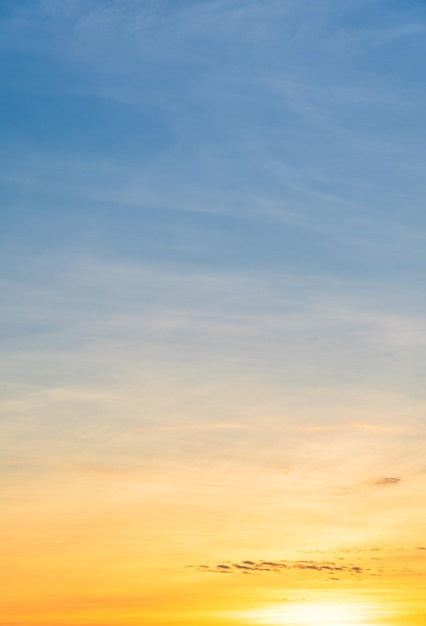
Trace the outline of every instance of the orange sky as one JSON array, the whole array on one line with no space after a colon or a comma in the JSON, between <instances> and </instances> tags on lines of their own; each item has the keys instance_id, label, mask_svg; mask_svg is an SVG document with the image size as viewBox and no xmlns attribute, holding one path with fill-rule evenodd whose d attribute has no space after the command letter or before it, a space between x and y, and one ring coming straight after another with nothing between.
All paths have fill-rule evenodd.
<instances>
[{"instance_id":1,"label":"orange sky","mask_svg":"<svg viewBox=\"0 0 426 626\"><path fill-rule=\"evenodd\" d=\"M237 398L246 420L234 424L198 423L196 415L171 428L167 409L148 427L134 429L131 416L127 426L96 427L95 431L48 447L40 454L31 441L20 441L20 454L3 467L8 477L4 492L7 508L1 519L2 553L2 624L37 626L76 624L111 626L147 623L162 625L185 624L316 624L309 612L340 621L338 626L401 624L420 625L425 616L422 603L426 553L424 544L422 481L417 474L418 460L415 454L397 458L403 450L417 451L420 432L414 421L404 429L383 424L377 411L377 423L353 423L351 413L361 409L353 398L347 424L333 424L333 416L353 392L341 392L337 399L317 390L309 400L295 392L281 399L281 416L272 412L259 424L255 417L258 409L250 396ZM33 411L58 413L72 401L72 392L30 393L13 407L18 411L31 404ZM128 389L115 392L124 399L116 420L146 411L144 399ZM76 403L114 403L114 392L86 391ZM327 407L329 421L310 425L305 417L311 411L321 415ZM172 402L189 408L188 399L176 392ZM414 417L422 407L410 407ZM396 397L388 400L396 411Z\"/></svg>"}]
</instances>

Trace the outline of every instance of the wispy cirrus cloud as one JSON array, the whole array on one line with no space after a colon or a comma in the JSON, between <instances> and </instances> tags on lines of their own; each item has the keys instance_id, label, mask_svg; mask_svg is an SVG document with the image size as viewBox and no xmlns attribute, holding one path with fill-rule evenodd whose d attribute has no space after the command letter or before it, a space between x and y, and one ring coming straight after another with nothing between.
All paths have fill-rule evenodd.
<instances>
[{"instance_id":1,"label":"wispy cirrus cloud","mask_svg":"<svg viewBox=\"0 0 426 626\"><path fill-rule=\"evenodd\" d=\"M402 479L401 477L393 477L383 476L385 477L374 478L376 479L371 479L367 482L372 486L383 487L395 486L401 483Z\"/></svg>"},{"instance_id":2,"label":"wispy cirrus cloud","mask_svg":"<svg viewBox=\"0 0 426 626\"><path fill-rule=\"evenodd\" d=\"M349 494L367 488L386 488L395 487L399 485L403 482L403 478L399 476L383 476L381 477L373 477L352 485L344 486L339 487L337 493L344 493Z\"/></svg>"}]
</instances>

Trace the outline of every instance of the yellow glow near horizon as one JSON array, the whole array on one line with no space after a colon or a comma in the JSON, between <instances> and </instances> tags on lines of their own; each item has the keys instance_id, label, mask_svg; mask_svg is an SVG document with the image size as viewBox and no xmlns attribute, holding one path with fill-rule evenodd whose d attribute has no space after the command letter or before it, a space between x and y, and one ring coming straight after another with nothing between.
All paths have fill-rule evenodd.
<instances>
[{"instance_id":1,"label":"yellow glow near horizon","mask_svg":"<svg viewBox=\"0 0 426 626\"><path fill-rule=\"evenodd\" d=\"M310 602L291 603L270 608L259 609L246 614L247 617L261 625L282 626L358 626L362 625L381 626L376 620L377 609L367 604L354 603Z\"/></svg>"}]
</instances>

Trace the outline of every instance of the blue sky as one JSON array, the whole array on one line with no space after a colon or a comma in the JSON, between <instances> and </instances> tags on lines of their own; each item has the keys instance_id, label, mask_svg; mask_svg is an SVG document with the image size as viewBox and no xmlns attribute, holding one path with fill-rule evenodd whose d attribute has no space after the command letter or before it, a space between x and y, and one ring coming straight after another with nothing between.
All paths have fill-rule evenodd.
<instances>
[{"instance_id":1,"label":"blue sky","mask_svg":"<svg viewBox=\"0 0 426 626\"><path fill-rule=\"evenodd\" d=\"M218 420L239 419L248 407L247 386L253 389L253 405L276 411L283 393L324 394L324 403L359 402L360 390L375 404L422 403L426 333L423 281L426 257L424 212L426 147L423 73L426 43L426 8L423 2L385 0L211 1L5 1L0 9L1 117L1 260L3 268L4 363L2 371L6 396L29 407L37 394L47 394L39 414L45 416L55 390L85 398L82 389L95 389L98 400L113 385L119 397L147 381L180 396L181 407L171 421L195 406L213 406L220 396ZM76 400L74 417L76 425L87 409ZM208 409L196 419L213 419Z\"/></svg>"},{"instance_id":2,"label":"blue sky","mask_svg":"<svg viewBox=\"0 0 426 626\"><path fill-rule=\"evenodd\" d=\"M246 589L234 609L281 601L293 592L302 602L321 591L316 578L304 583L305 570L294 571L293 588L282 582L213 582L190 564L234 563L313 558L336 559L365 552L364 597L370 600L382 584L385 601L411 594L424 606L422 559L416 548L424 546L426 300L424 282L426 263L426 106L426 2L414 0L0 0L0 262L1 266L0 339L0 478L7 507L0 521L6 556L4 590L9 604L0 608L11 624L55 624L166 623L164 597L177 609L174 623L192 623L191 612L202 601L218 611L236 591ZM382 578L371 575L370 552L380 548L389 556ZM323 582L324 589L356 589L357 576Z\"/></svg>"}]
</instances>

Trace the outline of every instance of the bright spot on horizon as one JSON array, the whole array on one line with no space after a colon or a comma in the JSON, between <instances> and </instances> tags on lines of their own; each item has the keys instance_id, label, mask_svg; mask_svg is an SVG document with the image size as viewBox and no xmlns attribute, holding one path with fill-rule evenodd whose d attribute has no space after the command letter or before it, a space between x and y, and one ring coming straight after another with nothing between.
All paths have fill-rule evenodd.
<instances>
[{"instance_id":1,"label":"bright spot on horizon","mask_svg":"<svg viewBox=\"0 0 426 626\"><path fill-rule=\"evenodd\" d=\"M284 604L270 608L259 609L245 613L244 616L261 625L280 626L358 626L362 625L381 626L376 620L372 621L373 614L377 615L377 609L371 605L362 603L301 602Z\"/></svg>"}]
</instances>

